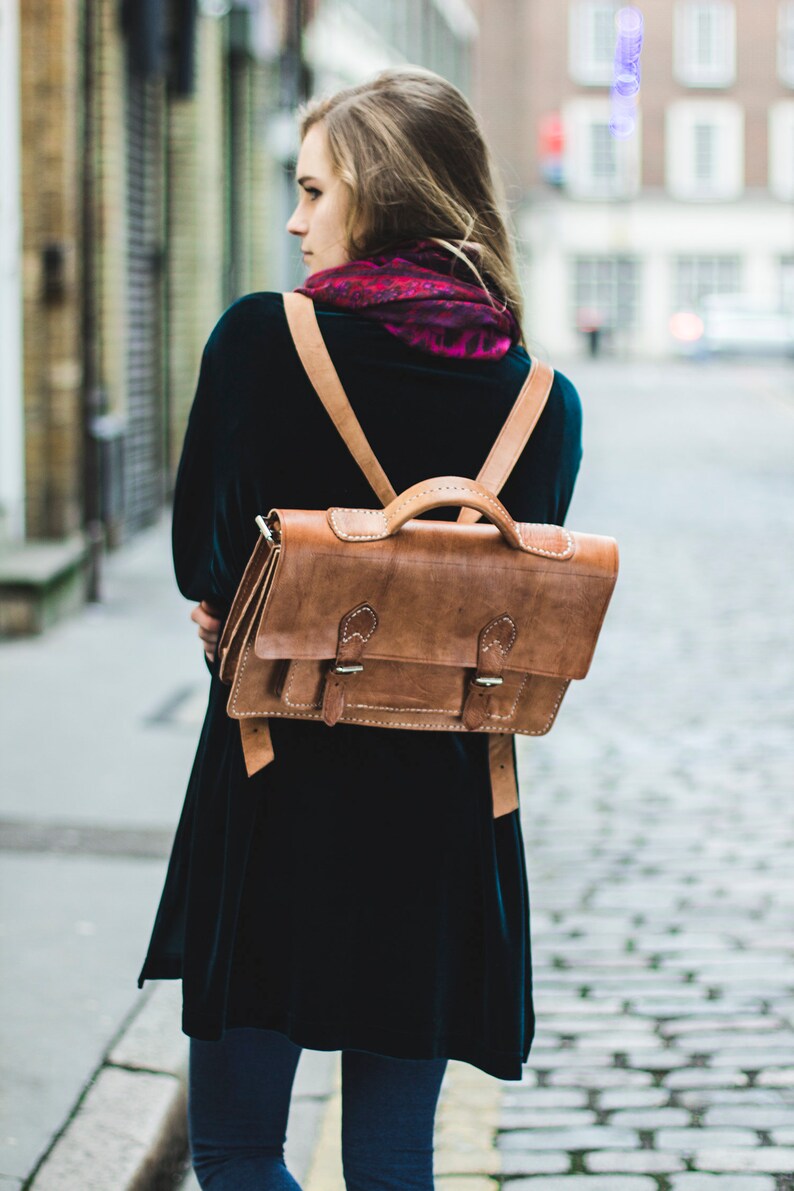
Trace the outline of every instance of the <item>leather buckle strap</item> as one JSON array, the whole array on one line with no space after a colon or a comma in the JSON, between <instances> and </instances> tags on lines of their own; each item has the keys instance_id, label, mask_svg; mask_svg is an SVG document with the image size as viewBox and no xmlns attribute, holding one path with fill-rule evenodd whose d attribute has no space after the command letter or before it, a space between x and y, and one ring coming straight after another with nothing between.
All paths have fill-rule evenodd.
<instances>
[{"instance_id":1,"label":"leather buckle strap","mask_svg":"<svg viewBox=\"0 0 794 1191\"><path fill-rule=\"evenodd\" d=\"M510 813L519 807L518 789L514 757L513 735L491 733L488 738L489 748L489 762L492 796L493 817L497 818Z\"/></svg>"},{"instance_id":2,"label":"leather buckle strap","mask_svg":"<svg viewBox=\"0 0 794 1191\"><path fill-rule=\"evenodd\" d=\"M344 616L339 625L336 659L327 672L323 696L322 715L323 721L329 726L336 724L344 712L346 702L347 686L352 676L365 670L362 660L365 646L377 629L379 618L369 603L362 603Z\"/></svg>"},{"instance_id":3,"label":"leather buckle strap","mask_svg":"<svg viewBox=\"0 0 794 1191\"><path fill-rule=\"evenodd\" d=\"M481 727L488 713L491 690L503 683L502 672L517 635L516 625L512 618L506 613L485 625L479 636L478 644L477 669L470 682L462 717L464 727L468 730L476 730Z\"/></svg>"}]
</instances>

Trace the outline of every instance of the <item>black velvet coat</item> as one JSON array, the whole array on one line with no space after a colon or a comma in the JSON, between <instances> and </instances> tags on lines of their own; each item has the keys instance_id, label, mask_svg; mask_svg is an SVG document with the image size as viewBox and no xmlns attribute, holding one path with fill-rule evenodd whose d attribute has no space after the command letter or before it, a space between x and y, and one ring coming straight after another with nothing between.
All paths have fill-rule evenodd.
<instances>
[{"instance_id":1,"label":"black velvet coat","mask_svg":"<svg viewBox=\"0 0 794 1191\"><path fill-rule=\"evenodd\" d=\"M308 1049L359 1049L402 1058L448 1057L466 1061L498 1077L518 1080L533 1037L528 894L519 810L493 819L486 734L414 731L281 719L270 721L276 761L249 780L245 773L237 723L225 715L228 690L212 672L207 712L141 979L182 978L186 1034L211 1041L231 1026L271 1027ZM279 293L253 293L234 303L219 320L206 345L179 470L174 504L173 545L177 583L184 596L229 607L258 532L253 518L273 507L379 506L304 374L289 335ZM322 331L354 411L396 491L436 475L476 476L528 372L529 356L516 346L499 362L452 360L412 349L373 321L317 306ZM549 402L501 497L518 520L562 523L581 457L579 397L572 384L558 373ZM432 517L456 517L453 509L433 511Z\"/></svg>"}]
</instances>

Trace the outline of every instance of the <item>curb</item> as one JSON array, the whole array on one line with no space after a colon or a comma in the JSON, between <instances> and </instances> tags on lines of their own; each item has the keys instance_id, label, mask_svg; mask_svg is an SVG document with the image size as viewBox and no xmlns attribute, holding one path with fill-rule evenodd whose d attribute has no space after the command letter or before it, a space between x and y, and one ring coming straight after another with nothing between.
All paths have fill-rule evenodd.
<instances>
[{"instance_id":1,"label":"curb","mask_svg":"<svg viewBox=\"0 0 794 1191\"><path fill-rule=\"evenodd\" d=\"M25 1186L30 1191L171 1191L180 1180L182 1189L198 1187L191 1173L183 1171L187 1149L187 1075L189 1040L181 1031L181 981L159 981L140 995L141 1003L127 1020L64 1127ZM290 1109L287 1149L288 1164L300 1181L311 1164L333 1086L336 1053L304 1051L298 1066Z\"/></svg>"},{"instance_id":2,"label":"curb","mask_svg":"<svg viewBox=\"0 0 794 1191\"><path fill-rule=\"evenodd\" d=\"M161 982L151 991L122 1030L69 1119L27 1186L32 1191L150 1191L167 1185L168 1172L173 1172L187 1145L186 1104L187 1038L180 1032L181 988L178 982Z\"/></svg>"}]
</instances>

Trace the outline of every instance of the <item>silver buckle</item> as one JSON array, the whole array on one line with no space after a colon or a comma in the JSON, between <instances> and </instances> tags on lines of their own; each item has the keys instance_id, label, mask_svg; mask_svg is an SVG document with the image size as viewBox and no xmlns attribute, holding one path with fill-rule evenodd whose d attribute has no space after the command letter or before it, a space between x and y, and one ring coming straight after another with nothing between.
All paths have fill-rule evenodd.
<instances>
[{"instance_id":1,"label":"silver buckle","mask_svg":"<svg viewBox=\"0 0 794 1191\"><path fill-rule=\"evenodd\" d=\"M332 666L332 672L336 674L349 674L363 671L364 667L362 664L354 664L346 666Z\"/></svg>"},{"instance_id":2,"label":"silver buckle","mask_svg":"<svg viewBox=\"0 0 794 1191\"><path fill-rule=\"evenodd\" d=\"M502 685L504 681L502 677L476 677L472 680L474 684L483 687L493 687Z\"/></svg>"},{"instance_id":3,"label":"silver buckle","mask_svg":"<svg viewBox=\"0 0 794 1191\"><path fill-rule=\"evenodd\" d=\"M270 542L275 542L275 538L268 525L266 520L260 515L256 515L255 521L265 539Z\"/></svg>"}]
</instances>

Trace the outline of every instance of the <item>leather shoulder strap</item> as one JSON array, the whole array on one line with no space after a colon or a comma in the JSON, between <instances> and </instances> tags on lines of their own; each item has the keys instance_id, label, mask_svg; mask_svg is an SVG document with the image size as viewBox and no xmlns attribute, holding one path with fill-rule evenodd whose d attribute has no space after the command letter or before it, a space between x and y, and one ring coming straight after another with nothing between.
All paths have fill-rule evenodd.
<instances>
[{"instance_id":1,"label":"leather shoulder strap","mask_svg":"<svg viewBox=\"0 0 794 1191\"><path fill-rule=\"evenodd\" d=\"M384 507L394 499L396 494L372 449L347 398L320 331L312 300L303 294L288 292L283 294L285 314L297 352L308 377L342 438ZM477 478L478 482L497 496L521 454L544 408L553 383L554 373L550 366L536 359L532 363L528 375L500 432ZM481 514L477 510L463 508L458 517L459 523L475 523Z\"/></svg>"},{"instance_id":2,"label":"leather shoulder strap","mask_svg":"<svg viewBox=\"0 0 794 1191\"><path fill-rule=\"evenodd\" d=\"M299 357L309 379L342 438L384 507L397 495L376 457L347 398L320 331L312 299L295 291L283 294L286 318Z\"/></svg>"},{"instance_id":3,"label":"leather shoulder strap","mask_svg":"<svg viewBox=\"0 0 794 1191\"><path fill-rule=\"evenodd\" d=\"M478 482L495 495L499 493L521 454L546 404L554 379L553 369L547 364L536 359L532 362L528 375L508 416L477 478ZM458 522L469 524L476 522L481 515L476 509L463 508L458 517Z\"/></svg>"}]
</instances>

